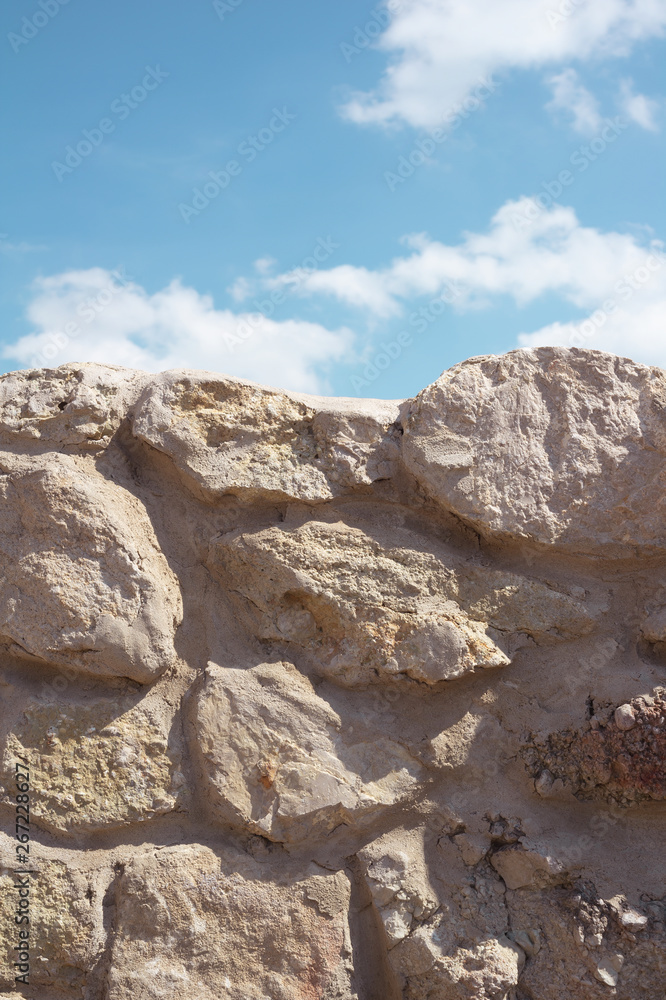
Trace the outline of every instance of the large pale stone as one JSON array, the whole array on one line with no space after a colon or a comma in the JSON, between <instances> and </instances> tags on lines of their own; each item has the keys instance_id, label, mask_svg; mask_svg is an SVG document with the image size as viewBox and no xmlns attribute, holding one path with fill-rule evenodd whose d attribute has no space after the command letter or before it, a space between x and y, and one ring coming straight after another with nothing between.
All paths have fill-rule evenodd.
<instances>
[{"instance_id":1,"label":"large pale stone","mask_svg":"<svg viewBox=\"0 0 666 1000\"><path fill-rule=\"evenodd\" d=\"M194 750L203 771L207 795L215 818L274 840L296 842L325 833L344 823L351 825L367 820L409 798L416 790L423 767L399 743L375 730L359 736L342 734L342 720L326 701L317 696L309 680L288 663L267 664L245 671L209 666L196 701L191 732Z\"/></svg>"},{"instance_id":2,"label":"large pale stone","mask_svg":"<svg viewBox=\"0 0 666 1000\"><path fill-rule=\"evenodd\" d=\"M31 700L5 743L2 761L2 777L6 804L13 788L16 760L28 761L38 778L39 786L32 800L31 817L33 823L52 832L80 833L143 822L175 810L185 782L175 750L169 746L169 719L159 704L145 705L133 697L98 699L76 705L70 696L69 703L59 700L51 703Z\"/></svg>"},{"instance_id":3,"label":"large pale stone","mask_svg":"<svg viewBox=\"0 0 666 1000\"><path fill-rule=\"evenodd\" d=\"M387 432L398 416L397 404L338 399L329 401L298 394L281 392L235 379L190 372L175 372L160 376L144 393L133 418L133 434L170 457L190 489L207 500L232 493L247 500L278 499L325 500L390 476L397 449Z\"/></svg>"},{"instance_id":4,"label":"large pale stone","mask_svg":"<svg viewBox=\"0 0 666 1000\"><path fill-rule=\"evenodd\" d=\"M0 554L3 562L0 583L0 634L24 652L47 662L95 674L128 676L144 684L160 675L175 660L174 634L183 614L178 584L158 546L152 526L141 503L123 487L88 473L71 458L53 453L44 458L17 463L13 457L0 455Z\"/></svg>"},{"instance_id":5,"label":"large pale stone","mask_svg":"<svg viewBox=\"0 0 666 1000\"><path fill-rule=\"evenodd\" d=\"M128 405L138 393L146 375L117 367L94 364L81 365L65 365L55 369L15 372L0 376L0 440L9 445L21 439L28 448L31 443L57 448L74 445L94 451L106 447L125 416Z\"/></svg>"},{"instance_id":6,"label":"large pale stone","mask_svg":"<svg viewBox=\"0 0 666 1000\"><path fill-rule=\"evenodd\" d=\"M522 632L540 641L583 635L594 629L590 613L574 599L532 580L452 559L448 565L423 548L421 539L407 531L402 532L403 546L390 547L361 530L342 523L309 522L293 529L275 527L253 533L231 532L218 539L212 546L208 564L220 574L233 594L240 596L243 613L259 639L292 644L309 652L317 670L348 686L404 674L430 685L462 676L476 668L506 665L510 660L499 644L508 634Z\"/></svg>"},{"instance_id":7,"label":"large pale stone","mask_svg":"<svg viewBox=\"0 0 666 1000\"><path fill-rule=\"evenodd\" d=\"M663 371L595 351L545 347L471 359L449 370L408 404L404 420L403 454L407 466L433 497L486 535L533 541L579 553L620 555L664 552L663 524L666 514L666 377Z\"/></svg>"},{"instance_id":8,"label":"large pale stone","mask_svg":"<svg viewBox=\"0 0 666 1000\"><path fill-rule=\"evenodd\" d=\"M107 997L111 1000L157 1000L178 996L194 1000L326 1000L352 1000L350 985L350 945L347 918L351 885L343 872L319 872L313 865L301 876L287 862L284 866L286 878L238 853L225 850L221 856L205 847L175 847L137 855L125 870L118 887L119 898Z\"/></svg>"}]
</instances>

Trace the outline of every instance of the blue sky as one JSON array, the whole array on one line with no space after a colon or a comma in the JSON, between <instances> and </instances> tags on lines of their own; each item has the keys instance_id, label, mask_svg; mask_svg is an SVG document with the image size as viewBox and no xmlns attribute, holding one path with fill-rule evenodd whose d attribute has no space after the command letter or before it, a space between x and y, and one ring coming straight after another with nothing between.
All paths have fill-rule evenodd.
<instances>
[{"instance_id":1,"label":"blue sky","mask_svg":"<svg viewBox=\"0 0 666 1000\"><path fill-rule=\"evenodd\" d=\"M3 135L3 207L0 216L0 371L93 360L157 371L174 367L206 368L302 391L391 398L410 396L464 357L547 343L598 348L666 367L666 211L663 198L666 2L657 0L396 0L373 5L356 0L293 0L287 5L261 0L144 4L91 0L24 0L2 6Z\"/></svg>"}]
</instances>

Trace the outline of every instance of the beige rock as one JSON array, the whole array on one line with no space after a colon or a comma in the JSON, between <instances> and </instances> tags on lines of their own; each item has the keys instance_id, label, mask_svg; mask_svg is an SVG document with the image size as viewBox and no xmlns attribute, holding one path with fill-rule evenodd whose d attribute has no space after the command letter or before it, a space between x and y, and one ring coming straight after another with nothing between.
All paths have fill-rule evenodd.
<instances>
[{"instance_id":1,"label":"beige rock","mask_svg":"<svg viewBox=\"0 0 666 1000\"><path fill-rule=\"evenodd\" d=\"M27 925L14 923L17 907L19 878L25 883L26 876L17 874L14 866L0 868L0 890L3 903L0 907L0 989L7 990L12 998L33 993L49 1000L62 997L81 997L94 967L101 958L106 941L99 896L99 873L89 876L70 861L43 858L31 860L32 874L28 877L30 909L29 976L30 990L20 993L13 977L18 974L13 965L17 957L13 948L19 944L18 931Z\"/></svg>"},{"instance_id":2,"label":"beige rock","mask_svg":"<svg viewBox=\"0 0 666 1000\"><path fill-rule=\"evenodd\" d=\"M405 960L417 964L434 961L434 956L440 946L438 933L431 927L420 926L437 911L438 901L429 880L422 839L423 831L396 830L370 843L359 854L361 868L373 902L381 919L389 951L422 928L423 934L417 936L418 945L399 952L400 960L391 959L394 969L404 974ZM412 956L407 960L405 954Z\"/></svg>"},{"instance_id":3,"label":"beige rock","mask_svg":"<svg viewBox=\"0 0 666 1000\"><path fill-rule=\"evenodd\" d=\"M634 710L630 704L625 704L618 707L614 713L614 720L618 728L623 731L627 731L633 728L636 724L636 715Z\"/></svg>"},{"instance_id":4,"label":"beige rock","mask_svg":"<svg viewBox=\"0 0 666 1000\"><path fill-rule=\"evenodd\" d=\"M521 846L509 846L503 848L492 855L491 862L509 889L515 889L529 886L550 884L560 878L564 872L564 866L553 858L537 849Z\"/></svg>"},{"instance_id":5,"label":"beige rock","mask_svg":"<svg viewBox=\"0 0 666 1000\"><path fill-rule=\"evenodd\" d=\"M465 834L459 834L451 838L459 849L464 862L470 866L476 866L486 855L490 847L490 836L479 834L475 835Z\"/></svg>"},{"instance_id":6,"label":"beige rock","mask_svg":"<svg viewBox=\"0 0 666 1000\"><path fill-rule=\"evenodd\" d=\"M281 392L236 379L191 372L170 372L156 378L139 401L133 420L134 435L170 457L189 489L208 501L232 493L247 500L272 499L326 500L390 476L397 450L388 433L398 414L398 404L338 399L329 401L304 395Z\"/></svg>"},{"instance_id":7,"label":"beige rock","mask_svg":"<svg viewBox=\"0 0 666 1000\"><path fill-rule=\"evenodd\" d=\"M528 540L578 553L624 555L663 552L666 439L666 375L661 371L596 351L545 347L471 359L447 371L409 404L404 422L403 455L408 468L433 497L485 535Z\"/></svg>"},{"instance_id":8,"label":"beige rock","mask_svg":"<svg viewBox=\"0 0 666 1000\"><path fill-rule=\"evenodd\" d=\"M448 565L424 550L416 537L404 531L403 536L415 546L388 548L361 530L342 523L309 522L293 529L271 528L253 533L229 532L212 545L209 564L240 599L240 608L259 639L293 644L308 651L317 670L343 684L354 685L403 674L430 685L462 676L476 668L505 666L510 660L498 644L501 635L521 631L543 640L585 634L595 626L588 612L572 598L521 576L465 565Z\"/></svg>"},{"instance_id":9,"label":"beige rock","mask_svg":"<svg viewBox=\"0 0 666 1000\"><path fill-rule=\"evenodd\" d=\"M619 917L621 925L629 931L635 933L644 930L649 922L647 916L641 914L630 908L628 908L621 913Z\"/></svg>"},{"instance_id":10,"label":"beige rock","mask_svg":"<svg viewBox=\"0 0 666 1000\"><path fill-rule=\"evenodd\" d=\"M508 918L499 879L480 875L476 883L480 905L469 919L472 890L464 888L467 879L453 843L438 846L428 842L427 831L397 829L364 847L359 856L372 899L382 921L391 966L405 997L463 1000L492 1000L508 998L516 985L526 957L522 949L507 936Z\"/></svg>"},{"instance_id":11,"label":"beige rock","mask_svg":"<svg viewBox=\"0 0 666 1000\"><path fill-rule=\"evenodd\" d=\"M168 721L157 705L136 704L136 698L98 698L82 704L60 701L51 703L34 700L28 703L21 719L7 738L3 749L1 778L6 790L4 801L8 804L14 781L16 760L28 760L39 781L38 794L32 798L31 819L39 828L55 832L80 833L143 822L173 811L183 791L184 777L178 768L179 756L169 744Z\"/></svg>"},{"instance_id":12,"label":"beige rock","mask_svg":"<svg viewBox=\"0 0 666 1000\"><path fill-rule=\"evenodd\" d=\"M128 676L144 684L156 678L175 660L174 633L183 615L178 583L157 545L154 530L141 503L121 486L87 473L72 458L52 453L47 457L18 463L13 457L0 455L0 551L3 575L0 581L0 633L20 650L51 663L95 674Z\"/></svg>"},{"instance_id":13,"label":"beige rock","mask_svg":"<svg viewBox=\"0 0 666 1000\"><path fill-rule=\"evenodd\" d=\"M416 971L410 975L410 991L412 996L425 998L433 996L448 1000L509 1000L520 975L524 961L524 954L507 936L491 938L469 947L459 947L453 955L437 955L435 946L435 960L433 965L419 975Z\"/></svg>"},{"instance_id":14,"label":"beige rock","mask_svg":"<svg viewBox=\"0 0 666 1000\"><path fill-rule=\"evenodd\" d=\"M215 818L276 841L298 842L327 832L342 824L355 826L414 796L423 770L418 761L389 737L371 729L364 741L352 734L344 738L340 717L315 692L309 680L288 663L266 664L246 671L209 666L196 700L191 729L192 746L204 776L206 793Z\"/></svg>"},{"instance_id":15,"label":"beige rock","mask_svg":"<svg viewBox=\"0 0 666 1000\"><path fill-rule=\"evenodd\" d=\"M125 416L128 407L140 390L145 374L117 367L94 364L65 365L55 369L15 372L0 376L0 441L10 445L20 439L27 445L32 442L56 448L74 445L93 450L105 448Z\"/></svg>"},{"instance_id":16,"label":"beige rock","mask_svg":"<svg viewBox=\"0 0 666 1000\"><path fill-rule=\"evenodd\" d=\"M628 938L614 918L610 906L587 890L581 891L565 886L540 890L521 889L506 894L513 927L537 926L540 930L541 946L526 965L520 979L521 986L527 994L533 993L544 1000L563 1000L567 995L585 1000L601 1000L605 997L614 996L626 1000L650 1000L659 996L663 988L663 968L666 957L666 940L660 931L649 936L642 932L637 940ZM599 943L590 947L580 930L581 926L588 928L587 938L596 937Z\"/></svg>"},{"instance_id":17,"label":"beige rock","mask_svg":"<svg viewBox=\"0 0 666 1000\"><path fill-rule=\"evenodd\" d=\"M313 873L314 866L300 877L285 863L286 880L241 854L225 850L221 856L206 848L197 846L169 848L137 855L126 868L118 887L119 899L108 989L108 1000L155 1000L180 995L192 1000L314 1000L319 997L352 1000L350 985L350 943L347 919L350 891L349 881L342 872Z\"/></svg>"}]
</instances>

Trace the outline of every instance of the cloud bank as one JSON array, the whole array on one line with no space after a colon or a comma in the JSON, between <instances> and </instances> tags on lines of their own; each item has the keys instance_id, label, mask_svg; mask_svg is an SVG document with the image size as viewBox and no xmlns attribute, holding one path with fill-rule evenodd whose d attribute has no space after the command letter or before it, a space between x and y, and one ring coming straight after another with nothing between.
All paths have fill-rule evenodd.
<instances>
[{"instance_id":1,"label":"cloud bank","mask_svg":"<svg viewBox=\"0 0 666 1000\"><path fill-rule=\"evenodd\" d=\"M121 273L95 267L37 279L27 313L35 331L2 348L2 357L14 365L25 367L50 367L70 361L97 361L152 371L184 367L212 370L300 391L317 392L327 391L327 371L332 363L343 361L351 355L353 336L348 329L329 330L320 324L294 319L278 322L260 314L215 309L212 299L175 280L153 295Z\"/></svg>"}]
</instances>

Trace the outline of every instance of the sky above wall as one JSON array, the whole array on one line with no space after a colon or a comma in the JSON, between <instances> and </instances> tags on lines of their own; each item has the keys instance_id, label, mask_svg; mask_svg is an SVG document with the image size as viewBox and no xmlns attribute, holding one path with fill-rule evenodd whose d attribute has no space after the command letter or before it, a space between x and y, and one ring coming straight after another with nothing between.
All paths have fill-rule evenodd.
<instances>
[{"instance_id":1,"label":"sky above wall","mask_svg":"<svg viewBox=\"0 0 666 1000\"><path fill-rule=\"evenodd\" d=\"M412 395L452 365L471 356L545 344L595 348L666 367L666 212L664 182L666 0L393 0L372 6L357 0L208 0L194 3L81 0L21 0L2 5L3 177L0 222L0 370L53 366L72 361L99 361L156 371L177 367L206 368L289 389L338 395L398 398Z\"/></svg>"}]
</instances>

